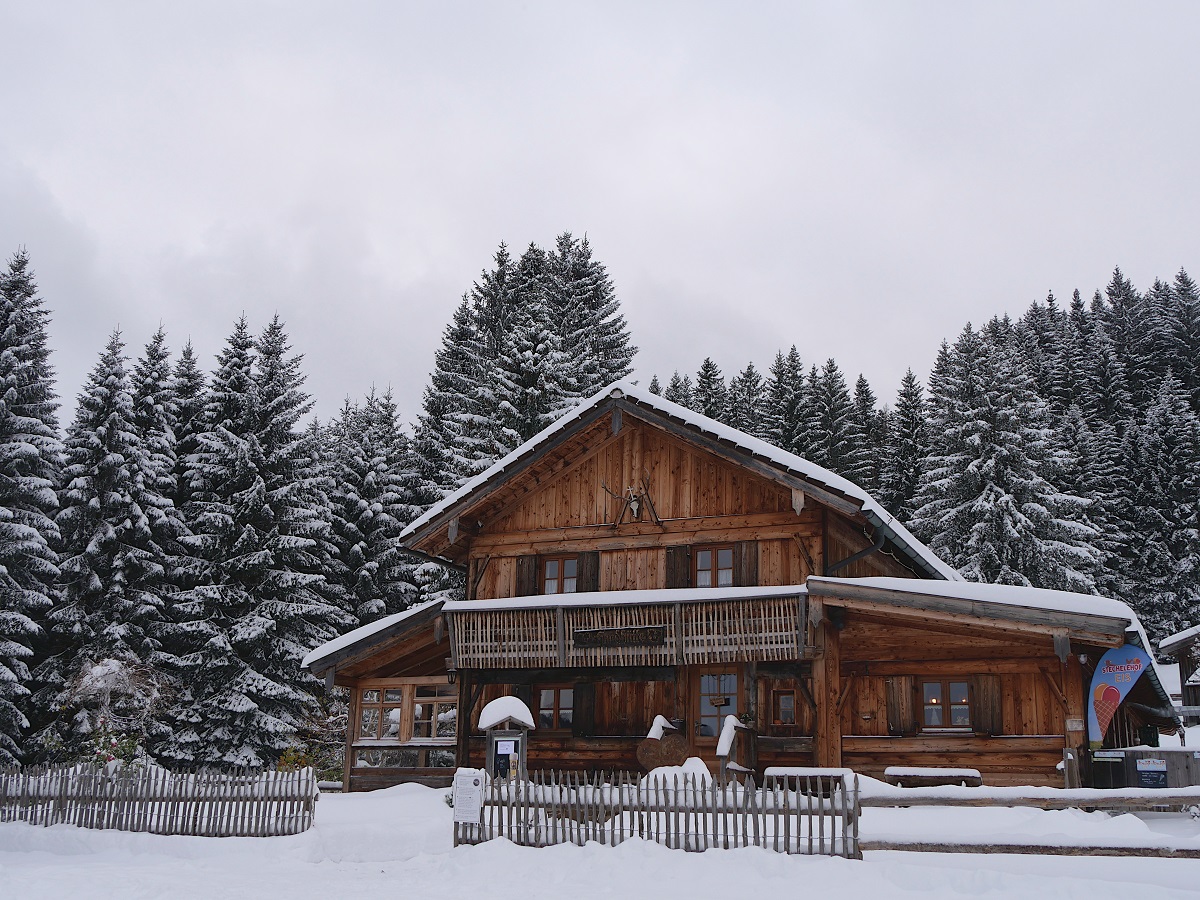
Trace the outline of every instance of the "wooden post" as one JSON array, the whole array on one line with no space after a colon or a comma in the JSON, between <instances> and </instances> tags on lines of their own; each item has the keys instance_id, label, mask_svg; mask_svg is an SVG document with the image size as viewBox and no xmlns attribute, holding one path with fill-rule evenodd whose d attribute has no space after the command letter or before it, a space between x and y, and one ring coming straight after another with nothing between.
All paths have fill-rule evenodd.
<instances>
[{"instance_id":1,"label":"wooden post","mask_svg":"<svg viewBox=\"0 0 1200 900\"><path fill-rule=\"evenodd\" d=\"M825 614L821 600L811 599L813 617L820 620L818 636L818 656L813 662L813 674L814 698L817 702L814 753L817 765L824 767L838 767L842 766L841 749L841 723L838 703L841 693L840 656L840 634Z\"/></svg>"},{"instance_id":2,"label":"wooden post","mask_svg":"<svg viewBox=\"0 0 1200 900\"><path fill-rule=\"evenodd\" d=\"M1072 653L1067 660L1063 675L1063 689L1067 702L1064 732L1066 748L1076 750L1086 745L1086 717L1084 695L1084 677L1078 656Z\"/></svg>"}]
</instances>

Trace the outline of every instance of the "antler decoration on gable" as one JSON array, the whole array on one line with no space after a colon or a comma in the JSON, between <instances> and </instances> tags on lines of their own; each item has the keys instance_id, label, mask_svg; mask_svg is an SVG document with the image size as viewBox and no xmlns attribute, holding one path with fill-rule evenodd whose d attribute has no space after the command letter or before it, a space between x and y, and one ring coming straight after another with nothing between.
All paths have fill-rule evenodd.
<instances>
[{"instance_id":1,"label":"antler decoration on gable","mask_svg":"<svg viewBox=\"0 0 1200 900\"><path fill-rule=\"evenodd\" d=\"M643 509L648 509L651 516L656 525L662 528L662 523L656 512L650 493L648 480L644 475L640 489L631 486L626 488L624 494L619 494L610 489L605 481L600 482L602 489L611 496L622 503L621 510L611 525L614 529L624 522L626 513L631 515L632 520L636 521L641 519Z\"/></svg>"}]
</instances>

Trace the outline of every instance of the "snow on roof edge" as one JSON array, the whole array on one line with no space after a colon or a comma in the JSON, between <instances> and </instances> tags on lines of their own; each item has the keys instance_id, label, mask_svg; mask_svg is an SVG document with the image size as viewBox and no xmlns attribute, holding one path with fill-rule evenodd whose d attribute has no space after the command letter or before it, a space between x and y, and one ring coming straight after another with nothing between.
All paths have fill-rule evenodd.
<instances>
[{"instance_id":1,"label":"snow on roof edge","mask_svg":"<svg viewBox=\"0 0 1200 900\"><path fill-rule=\"evenodd\" d=\"M1164 652L1170 652L1170 650L1164 649L1169 647L1173 649L1178 645L1186 642L1200 634L1200 625L1196 625L1182 631L1175 633L1164 638L1158 643L1158 648Z\"/></svg>"},{"instance_id":2,"label":"snow on roof edge","mask_svg":"<svg viewBox=\"0 0 1200 900\"><path fill-rule=\"evenodd\" d=\"M413 606L400 612L387 616L343 634L320 645L309 652L302 661L301 667L306 669L325 658L407 619L418 613L445 601L431 600Z\"/></svg>"},{"instance_id":3,"label":"snow on roof edge","mask_svg":"<svg viewBox=\"0 0 1200 900\"><path fill-rule=\"evenodd\" d=\"M771 597L805 596L808 589L803 585L783 585L777 586L671 588L584 592L475 600L447 601L443 608L446 613L456 613L538 608L635 605L722 600L753 599Z\"/></svg>"},{"instance_id":4,"label":"snow on roof edge","mask_svg":"<svg viewBox=\"0 0 1200 900\"><path fill-rule=\"evenodd\" d=\"M805 459L666 399L628 381L616 381L585 400L480 474L469 480L408 525L398 536L402 542L516 462L548 437L580 418L610 397L626 397L746 450L804 478L821 484L860 502L865 515L886 532L893 542L926 564L934 573L949 581L963 581L962 576L913 535L861 487L849 480Z\"/></svg>"}]
</instances>

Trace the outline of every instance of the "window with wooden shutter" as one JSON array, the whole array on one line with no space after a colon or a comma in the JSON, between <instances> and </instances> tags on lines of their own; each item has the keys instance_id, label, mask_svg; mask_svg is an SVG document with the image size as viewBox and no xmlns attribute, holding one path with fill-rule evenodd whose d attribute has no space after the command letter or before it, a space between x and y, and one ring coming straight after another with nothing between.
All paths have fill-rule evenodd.
<instances>
[{"instance_id":1,"label":"window with wooden shutter","mask_svg":"<svg viewBox=\"0 0 1200 900\"><path fill-rule=\"evenodd\" d=\"M686 546L678 546L666 548L666 571L665 575L667 588L682 588L691 587L692 567L690 556L690 548Z\"/></svg>"},{"instance_id":2,"label":"window with wooden shutter","mask_svg":"<svg viewBox=\"0 0 1200 900\"><path fill-rule=\"evenodd\" d=\"M998 675L984 675L976 677L976 687L975 730L990 735L1003 735L1001 680Z\"/></svg>"},{"instance_id":3,"label":"window with wooden shutter","mask_svg":"<svg viewBox=\"0 0 1200 900\"><path fill-rule=\"evenodd\" d=\"M589 551L578 554L577 590L582 592L589 591L599 591L599 551Z\"/></svg>"},{"instance_id":4,"label":"window with wooden shutter","mask_svg":"<svg viewBox=\"0 0 1200 900\"><path fill-rule=\"evenodd\" d=\"M734 544L734 586L758 586L758 541L744 541Z\"/></svg>"},{"instance_id":5,"label":"window with wooden shutter","mask_svg":"<svg viewBox=\"0 0 1200 900\"><path fill-rule=\"evenodd\" d=\"M890 735L897 736L914 734L918 728L914 711L914 678L910 676L896 676L886 680L886 692L888 730Z\"/></svg>"},{"instance_id":6,"label":"window with wooden shutter","mask_svg":"<svg viewBox=\"0 0 1200 900\"><path fill-rule=\"evenodd\" d=\"M539 573L539 562L537 556L523 556L516 559L516 572L515 595L519 597L524 596L533 596L539 593L538 577Z\"/></svg>"}]
</instances>

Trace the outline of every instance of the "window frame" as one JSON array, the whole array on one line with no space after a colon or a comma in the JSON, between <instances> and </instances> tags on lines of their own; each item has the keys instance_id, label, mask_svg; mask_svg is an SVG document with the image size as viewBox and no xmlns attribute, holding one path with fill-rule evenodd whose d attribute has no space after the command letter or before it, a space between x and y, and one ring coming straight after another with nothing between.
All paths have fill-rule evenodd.
<instances>
[{"instance_id":1,"label":"window frame","mask_svg":"<svg viewBox=\"0 0 1200 900\"><path fill-rule=\"evenodd\" d=\"M556 554L538 557L538 587L539 595L551 596L579 592L579 554ZM559 573L556 579L559 585L559 589L551 593L546 591L548 563L557 561L559 568ZM575 573L572 579L574 584L571 590L562 589L566 579L565 569L567 561L575 563Z\"/></svg>"},{"instance_id":2,"label":"window frame","mask_svg":"<svg viewBox=\"0 0 1200 900\"><path fill-rule=\"evenodd\" d=\"M577 685L573 683L550 683L533 685L533 690L536 702L535 719L537 723L539 732L571 732L574 726L575 698ZM553 724L548 727L542 725L541 717L543 710L548 708L542 705L542 695L543 691L554 691L553 711ZM571 703L568 707L563 706L561 697L564 690L571 692ZM570 712L570 721L564 725L560 719L564 711Z\"/></svg>"},{"instance_id":3,"label":"window frame","mask_svg":"<svg viewBox=\"0 0 1200 900\"><path fill-rule=\"evenodd\" d=\"M919 676L914 679L916 692L915 705L919 733L934 734L974 734L975 725L977 718L977 704L975 678L968 676L951 676L941 677ZM927 725L925 719L926 706L931 705L925 702L925 686L934 684L940 685L940 706L944 711L943 720L951 718L953 707L966 705L969 720L967 725L944 724L940 725ZM965 684L967 691L967 704L949 702L952 700L951 684Z\"/></svg>"},{"instance_id":4,"label":"window frame","mask_svg":"<svg viewBox=\"0 0 1200 900\"><path fill-rule=\"evenodd\" d=\"M693 545L691 554L692 586L697 587L729 587L736 586L737 555L735 543ZM719 566L719 553L724 550L728 550L730 554L730 564L728 569L730 580L728 585L720 585L720 572L724 570ZM700 555L705 552L711 552L711 564L703 570L710 572L710 584L701 586L699 575L702 570L700 564Z\"/></svg>"},{"instance_id":5,"label":"window frame","mask_svg":"<svg viewBox=\"0 0 1200 900\"><path fill-rule=\"evenodd\" d=\"M798 716L797 691L793 689L772 689L770 700L770 718L769 727L775 729L792 729L798 726ZM778 702L785 698L790 698L792 719L791 723L782 721L782 716L777 714L782 711Z\"/></svg>"}]
</instances>

